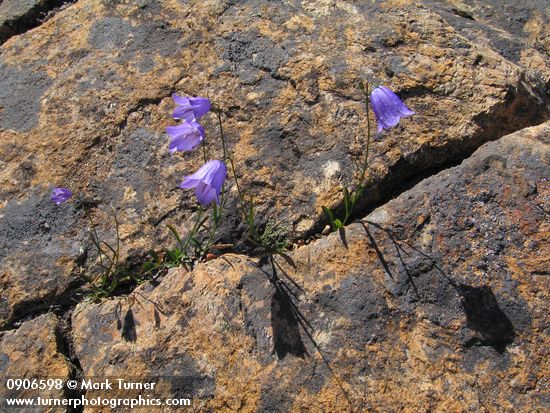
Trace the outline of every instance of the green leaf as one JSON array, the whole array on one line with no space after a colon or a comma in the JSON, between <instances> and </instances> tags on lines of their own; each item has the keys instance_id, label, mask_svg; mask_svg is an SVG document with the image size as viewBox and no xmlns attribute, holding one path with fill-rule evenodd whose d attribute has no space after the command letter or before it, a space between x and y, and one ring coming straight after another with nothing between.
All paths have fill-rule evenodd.
<instances>
[{"instance_id":1,"label":"green leaf","mask_svg":"<svg viewBox=\"0 0 550 413\"><path fill-rule=\"evenodd\" d=\"M153 250L149 250L148 254L154 259L155 263L161 263L161 260L159 255Z\"/></svg>"},{"instance_id":2,"label":"green leaf","mask_svg":"<svg viewBox=\"0 0 550 413\"><path fill-rule=\"evenodd\" d=\"M254 207L252 202L250 202L249 205L248 215L248 219L249 223L253 223L254 219Z\"/></svg>"},{"instance_id":3,"label":"green leaf","mask_svg":"<svg viewBox=\"0 0 550 413\"><path fill-rule=\"evenodd\" d=\"M350 193L347 187L344 187L343 190L344 195L344 199L345 213L346 217L351 213L350 209L351 203L350 197Z\"/></svg>"},{"instance_id":4,"label":"green leaf","mask_svg":"<svg viewBox=\"0 0 550 413\"><path fill-rule=\"evenodd\" d=\"M167 224L167 226L183 249L184 245L177 231L171 224Z\"/></svg>"},{"instance_id":5,"label":"green leaf","mask_svg":"<svg viewBox=\"0 0 550 413\"><path fill-rule=\"evenodd\" d=\"M207 216L203 218L200 222L198 226L198 227L197 231L204 226L204 225L208 220L208 216Z\"/></svg>"},{"instance_id":6,"label":"green leaf","mask_svg":"<svg viewBox=\"0 0 550 413\"><path fill-rule=\"evenodd\" d=\"M360 186L354 190L352 197L352 203L355 205L358 200L362 195L364 188L363 186Z\"/></svg>"},{"instance_id":7,"label":"green leaf","mask_svg":"<svg viewBox=\"0 0 550 413\"><path fill-rule=\"evenodd\" d=\"M150 261L148 261L144 263L142 267L144 272L149 272L156 268L157 264Z\"/></svg>"},{"instance_id":8,"label":"green leaf","mask_svg":"<svg viewBox=\"0 0 550 413\"><path fill-rule=\"evenodd\" d=\"M324 213L327 217L328 218L331 225L334 223L334 216L331 210L327 207L323 206L322 209Z\"/></svg>"},{"instance_id":9,"label":"green leaf","mask_svg":"<svg viewBox=\"0 0 550 413\"><path fill-rule=\"evenodd\" d=\"M190 237L190 241L194 246L198 247L201 247L201 242L194 237L192 237L191 239Z\"/></svg>"},{"instance_id":10,"label":"green leaf","mask_svg":"<svg viewBox=\"0 0 550 413\"><path fill-rule=\"evenodd\" d=\"M340 219L335 219L334 221L335 229L343 228L343 224Z\"/></svg>"}]
</instances>

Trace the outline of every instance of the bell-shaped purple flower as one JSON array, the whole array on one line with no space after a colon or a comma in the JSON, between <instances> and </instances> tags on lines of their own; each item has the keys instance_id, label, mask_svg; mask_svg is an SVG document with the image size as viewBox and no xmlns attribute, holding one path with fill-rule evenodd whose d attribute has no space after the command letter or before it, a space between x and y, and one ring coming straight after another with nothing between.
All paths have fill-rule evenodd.
<instances>
[{"instance_id":1,"label":"bell-shaped purple flower","mask_svg":"<svg viewBox=\"0 0 550 413\"><path fill-rule=\"evenodd\" d=\"M206 114L211 108L211 104L209 99L200 97L183 97L173 93L173 99L177 106L172 114L175 119L187 120L185 121L191 122L198 119Z\"/></svg>"},{"instance_id":2,"label":"bell-shaped purple flower","mask_svg":"<svg viewBox=\"0 0 550 413\"><path fill-rule=\"evenodd\" d=\"M68 189L59 187L60 188L55 188L52 190L51 199L53 201L58 205L66 201L72 197L73 193Z\"/></svg>"},{"instance_id":3,"label":"bell-shaped purple flower","mask_svg":"<svg viewBox=\"0 0 550 413\"><path fill-rule=\"evenodd\" d=\"M170 126L166 128L167 133L172 139L169 146L170 153L177 151L190 151L202 142L204 138L205 132L202 126L194 120L190 121L184 121L180 125Z\"/></svg>"},{"instance_id":4,"label":"bell-shaped purple flower","mask_svg":"<svg viewBox=\"0 0 550 413\"><path fill-rule=\"evenodd\" d=\"M184 178L180 188L185 189L190 189L195 188L195 192L198 202L203 205L209 205L214 201L218 204L221 202L219 197L227 174L227 169L225 164L218 160L211 160L206 163L193 174Z\"/></svg>"},{"instance_id":5,"label":"bell-shaped purple flower","mask_svg":"<svg viewBox=\"0 0 550 413\"><path fill-rule=\"evenodd\" d=\"M399 97L388 88L384 86L379 86L373 90L370 96L371 105L375 115L378 127L377 133L379 133L384 129L389 129L398 124L401 118L409 116L415 113L406 106L399 98Z\"/></svg>"}]
</instances>

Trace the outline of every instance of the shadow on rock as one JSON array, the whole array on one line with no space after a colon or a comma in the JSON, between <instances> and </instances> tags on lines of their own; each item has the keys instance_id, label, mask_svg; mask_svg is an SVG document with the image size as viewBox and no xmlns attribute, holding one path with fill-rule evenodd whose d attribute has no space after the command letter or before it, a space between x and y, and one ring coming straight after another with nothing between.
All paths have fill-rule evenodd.
<instances>
[{"instance_id":1,"label":"shadow on rock","mask_svg":"<svg viewBox=\"0 0 550 413\"><path fill-rule=\"evenodd\" d=\"M115 316L117 323L117 329L121 331L121 337L127 342L131 342L133 343L137 341L137 333L136 326L140 324L135 318L135 316L132 307L136 302L142 309L146 309L139 300L138 296L154 307L153 308L153 316L156 330L161 327L161 314L165 316L165 313L160 305L156 302L150 300L139 292L135 292L125 299L129 305L129 306L123 320L121 322L122 304L120 301L115 308Z\"/></svg>"},{"instance_id":2,"label":"shadow on rock","mask_svg":"<svg viewBox=\"0 0 550 413\"><path fill-rule=\"evenodd\" d=\"M279 359L283 359L288 354L303 358L309 354L302 340L300 332L300 326L302 326L307 335L309 324L293 301L293 297L298 300L297 295L289 285L278 276L277 268L293 283L295 287L300 288L289 276L286 272L271 259L272 273L269 278L275 289L271 302L271 323L273 334L274 350Z\"/></svg>"},{"instance_id":3,"label":"shadow on rock","mask_svg":"<svg viewBox=\"0 0 550 413\"><path fill-rule=\"evenodd\" d=\"M127 311L122 324L121 335L124 340L128 342L136 342L137 338L136 323L133 312L130 307Z\"/></svg>"},{"instance_id":4,"label":"shadow on rock","mask_svg":"<svg viewBox=\"0 0 550 413\"><path fill-rule=\"evenodd\" d=\"M333 369L327 356L313 337L314 328L301 312L295 302L299 300L298 294L304 290L270 255L271 273L260 268L268 277L275 289L271 303L271 325L273 333L274 351L279 359L283 359L289 354L302 358L310 356L301 336L300 327L320 356L328 370L339 386L345 399L352 406L351 398L344 386L340 377ZM279 277L279 272L284 278ZM288 262L288 258L282 257Z\"/></svg>"},{"instance_id":5,"label":"shadow on rock","mask_svg":"<svg viewBox=\"0 0 550 413\"><path fill-rule=\"evenodd\" d=\"M369 239L371 245L375 250L378 258L383 268L391 279L398 282L396 275L391 269L388 262L392 262L391 258L384 257L383 253L371 231L367 228L367 224L385 233L390 239L396 250L397 259L403 267L407 278L407 282L411 285L419 301L438 302L430 298L430 293L425 289L426 285L417 287L413 279L419 275L417 270L410 268L402 255L412 255L406 251L401 244L405 245L420 256L428 261L430 265L424 265L421 272L426 272L434 271L439 274L439 278L446 280L460 300L459 304L466 317L466 327L474 332L476 336L470 339L465 345L466 347L479 346L489 346L502 354L505 350L507 345L512 343L516 336L512 322L501 309L491 288L487 286L476 287L456 282L442 270L435 259L408 242L400 240L390 229L384 228L378 224L366 221L361 223ZM443 300L439 304L445 306L447 302Z\"/></svg>"},{"instance_id":6,"label":"shadow on rock","mask_svg":"<svg viewBox=\"0 0 550 413\"><path fill-rule=\"evenodd\" d=\"M502 353L505 351L507 345L512 343L516 336L512 322L500 308L493 292L489 286L474 287L460 283L460 292L465 313L467 320L467 327L474 331L478 334L479 338L474 338L467 343L468 348L474 345L485 345L493 347L497 352Z\"/></svg>"}]
</instances>

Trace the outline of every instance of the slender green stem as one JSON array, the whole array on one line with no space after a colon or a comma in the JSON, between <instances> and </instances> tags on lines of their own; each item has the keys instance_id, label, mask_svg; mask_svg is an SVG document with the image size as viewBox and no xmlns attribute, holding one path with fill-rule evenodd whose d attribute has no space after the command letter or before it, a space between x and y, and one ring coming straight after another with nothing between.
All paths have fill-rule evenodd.
<instances>
[{"instance_id":1,"label":"slender green stem","mask_svg":"<svg viewBox=\"0 0 550 413\"><path fill-rule=\"evenodd\" d=\"M116 213L115 209L110 205L104 202L104 204L108 206L110 209L112 213L115 222L116 236L116 243L115 266L118 265L118 262L120 254L120 233L119 229L120 227L118 219Z\"/></svg>"},{"instance_id":2,"label":"slender green stem","mask_svg":"<svg viewBox=\"0 0 550 413\"><path fill-rule=\"evenodd\" d=\"M229 162L234 181L235 181L242 213L243 219L246 218L246 207L244 203L244 195L241 189L235 167L234 161L232 156L229 152L227 148L226 142L221 115L221 111L218 107L215 110L218 120L223 151L223 158Z\"/></svg>"},{"instance_id":3,"label":"slender green stem","mask_svg":"<svg viewBox=\"0 0 550 413\"><path fill-rule=\"evenodd\" d=\"M224 161L227 157L227 149L226 145L225 138L222 121L221 116L221 112L222 111L217 108L215 110L218 120L222 145L223 151L223 155Z\"/></svg>"},{"instance_id":4,"label":"slender green stem","mask_svg":"<svg viewBox=\"0 0 550 413\"><path fill-rule=\"evenodd\" d=\"M101 242L97 231L96 226L94 222L91 217L89 210L84 206L86 216L90 222L91 230L90 236L94 245L98 251L99 258L100 262L103 262L103 256L111 263L109 267L109 271L115 264L112 258L105 252L101 246L102 240Z\"/></svg>"},{"instance_id":5,"label":"slender green stem","mask_svg":"<svg viewBox=\"0 0 550 413\"><path fill-rule=\"evenodd\" d=\"M120 247L119 227L117 218L114 213L117 235L117 243L116 250L104 241L101 241L97 232L97 227L91 216L90 212L80 197L79 198L80 202L84 205L85 214L90 223L91 228L91 232L90 234L92 241L98 252L99 267L103 269L101 274L95 279L91 281L94 282L98 277L104 278L109 277L116 272L118 262ZM112 257L103 249L102 244L109 250L112 252ZM108 264L107 266L103 265L103 260L106 259Z\"/></svg>"},{"instance_id":6,"label":"slender green stem","mask_svg":"<svg viewBox=\"0 0 550 413\"><path fill-rule=\"evenodd\" d=\"M182 251L183 251L184 247L184 244L176 229L171 224L167 224L167 226L174 236L179 244Z\"/></svg>"},{"instance_id":7,"label":"slender green stem","mask_svg":"<svg viewBox=\"0 0 550 413\"><path fill-rule=\"evenodd\" d=\"M346 204L346 209L344 218L342 224L342 225L346 225L348 220L350 217L353 210L353 209L355 202L353 201L351 201L352 204L350 209Z\"/></svg>"},{"instance_id":8,"label":"slender green stem","mask_svg":"<svg viewBox=\"0 0 550 413\"><path fill-rule=\"evenodd\" d=\"M203 137L202 144L203 155L204 163L206 163L208 162L208 158L206 146L206 139L207 138Z\"/></svg>"},{"instance_id":9,"label":"slender green stem","mask_svg":"<svg viewBox=\"0 0 550 413\"><path fill-rule=\"evenodd\" d=\"M365 154L365 157L360 169L360 178L356 187L351 194L346 187L344 193L345 215L343 219L342 225L346 225L353 212L357 201L361 195L364 188L364 183L368 167L369 153L371 137L371 129L369 111L369 85L367 81L364 89L366 110L367 114L367 142Z\"/></svg>"},{"instance_id":10,"label":"slender green stem","mask_svg":"<svg viewBox=\"0 0 550 413\"><path fill-rule=\"evenodd\" d=\"M361 176L359 182L359 187L362 187L365 178L366 172L368 165L369 150L371 137L371 129L369 111L369 85L367 81L365 88L365 102L367 114L367 143L365 157L361 171Z\"/></svg>"},{"instance_id":11,"label":"slender green stem","mask_svg":"<svg viewBox=\"0 0 550 413\"><path fill-rule=\"evenodd\" d=\"M191 240L196 234L204 222L202 219L202 214L203 216L204 211L201 206L200 208L199 206L199 212L197 216L197 218L193 227L185 242L182 247L182 250L185 251L189 245L189 244Z\"/></svg>"}]
</instances>

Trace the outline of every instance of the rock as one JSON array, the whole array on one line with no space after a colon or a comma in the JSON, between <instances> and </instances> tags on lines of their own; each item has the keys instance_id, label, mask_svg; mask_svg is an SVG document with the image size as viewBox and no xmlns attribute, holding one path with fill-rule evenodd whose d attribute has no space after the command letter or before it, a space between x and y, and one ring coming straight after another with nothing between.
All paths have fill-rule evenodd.
<instances>
[{"instance_id":1,"label":"rock","mask_svg":"<svg viewBox=\"0 0 550 413\"><path fill-rule=\"evenodd\" d=\"M372 143L369 188L358 207L358 215L392 197L421 177L467 156L482 143L548 119L550 65L542 47L545 16L537 7L522 6L527 32L513 41L522 48L521 55L505 53L489 38L496 33L493 24L509 25L508 21L492 21L485 1L480 12L490 17L478 20L478 8L471 11L476 21L451 13L456 2L408 1L373 3L311 1L276 5L255 0L243 2L207 1L197 7L191 3L148 0L124 4L108 1L80 0L33 30L11 38L0 47L0 239L0 325L8 326L25 315L23 308L46 309L55 302L69 303L82 280L76 274L90 272L97 255L87 234L85 213L74 202L57 208L46 206L51 188L64 185L93 203L93 217L103 240L114 243L114 224L108 208L99 207L101 201L114 206L121 224L122 260L129 264L142 262L148 250L174 243L164 224L171 223L185 233L197 205L191 192L177 188L182 176L195 170L203 163L200 152L170 155L165 128L171 123L172 93L209 96L223 109L226 131L243 185L257 202L258 225L271 218L289 225L292 241L319 233L326 224L321 207L341 208L341 186L350 184L354 163L365 145L366 115L357 82L365 80L390 86L417 113ZM245 249L233 180L229 181L228 212L218 240ZM216 120L210 115L204 118L210 157L221 157Z\"/></svg>"},{"instance_id":2,"label":"rock","mask_svg":"<svg viewBox=\"0 0 550 413\"><path fill-rule=\"evenodd\" d=\"M0 258L2 265L0 276L0 308L1 320L19 319L30 314L36 314L53 306L70 303L74 295L73 289L83 282L70 274L78 267L76 260L80 253L81 246L91 247L86 240L88 236L86 227L79 227L79 212L71 205L55 205L46 194L41 193L37 196L28 193L27 199L20 203L13 201L3 209L4 217L0 221ZM17 258L10 254L17 251Z\"/></svg>"},{"instance_id":3,"label":"rock","mask_svg":"<svg viewBox=\"0 0 550 413\"><path fill-rule=\"evenodd\" d=\"M40 3L44 3L44 1L36 0L28 0L24 1L18 0L6 0L0 3L0 43L2 43L10 37L10 36L18 31L16 27L18 22L22 20L36 8Z\"/></svg>"},{"instance_id":4,"label":"rock","mask_svg":"<svg viewBox=\"0 0 550 413\"><path fill-rule=\"evenodd\" d=\"M174 394L194 399L194 407L201 411L465 411L536 411L548 405L544 389L548 368L545 339L548 322L549 227L550 122L517 132L482 146L462 164L432 176L371 213L365 219L270 262L231 253L197 266L192 273L174 269L158 282L144 284L128 296L97 304L81 303L73 314L75 350L86 377L111 376L153 379L164 385L155 395L167 398Z\"/></svg>"},{"instance_id":5,"label":"rock","mask_svg":"<svg viewBox=\"0 0 550 413\"><path fill-rule=\"evenodd\" d=\"M540 60L531 54L533 49L546 53L550 52L549 30L548 26L549 18L546 2L538 0L512 0L504 2L461 0L450 3L444 2L431 1L430 6L437 10L445 20L449 24L462 35L473 41L482 41L486 45L497 51L507 59L526 67L536 67Z\"/></svg>"},{"instance_id":6,"label":"rock","mask_svg":"<svg viewBox=\"0 0 550 413\"><path fill-rule=\"evenodd\" d=\"M54 13L68 3L74 2L74 0L3 0L0 4L0 44L4 43L7 39L14 35L22 33L32 28L37 26Z\"/></svg>"},{"instance_id":7,"label":"rock","mask_svg":"<svg viewBox=\"0 0 550 413\"><path fill-rule=\"evenodd\" d=\"M72 369L69 359L65 355L65 344L62 335L60 321L52 314L46 314L23 323L17 330L4 331L0 333L0 381L3 385L0 389L0 397L3 411L12 411L6 405L6 398L35 398L39 396L45 399L61 399L70 395L65 390L65 383L70 377ZM35 385L45 387L41 389L8 388L8 379L23 379L36 380ZM38 407L34 409L28 408L23 411L34 412L52 412L61 411L57 408Z\"/></svg>"}]
</instances>

